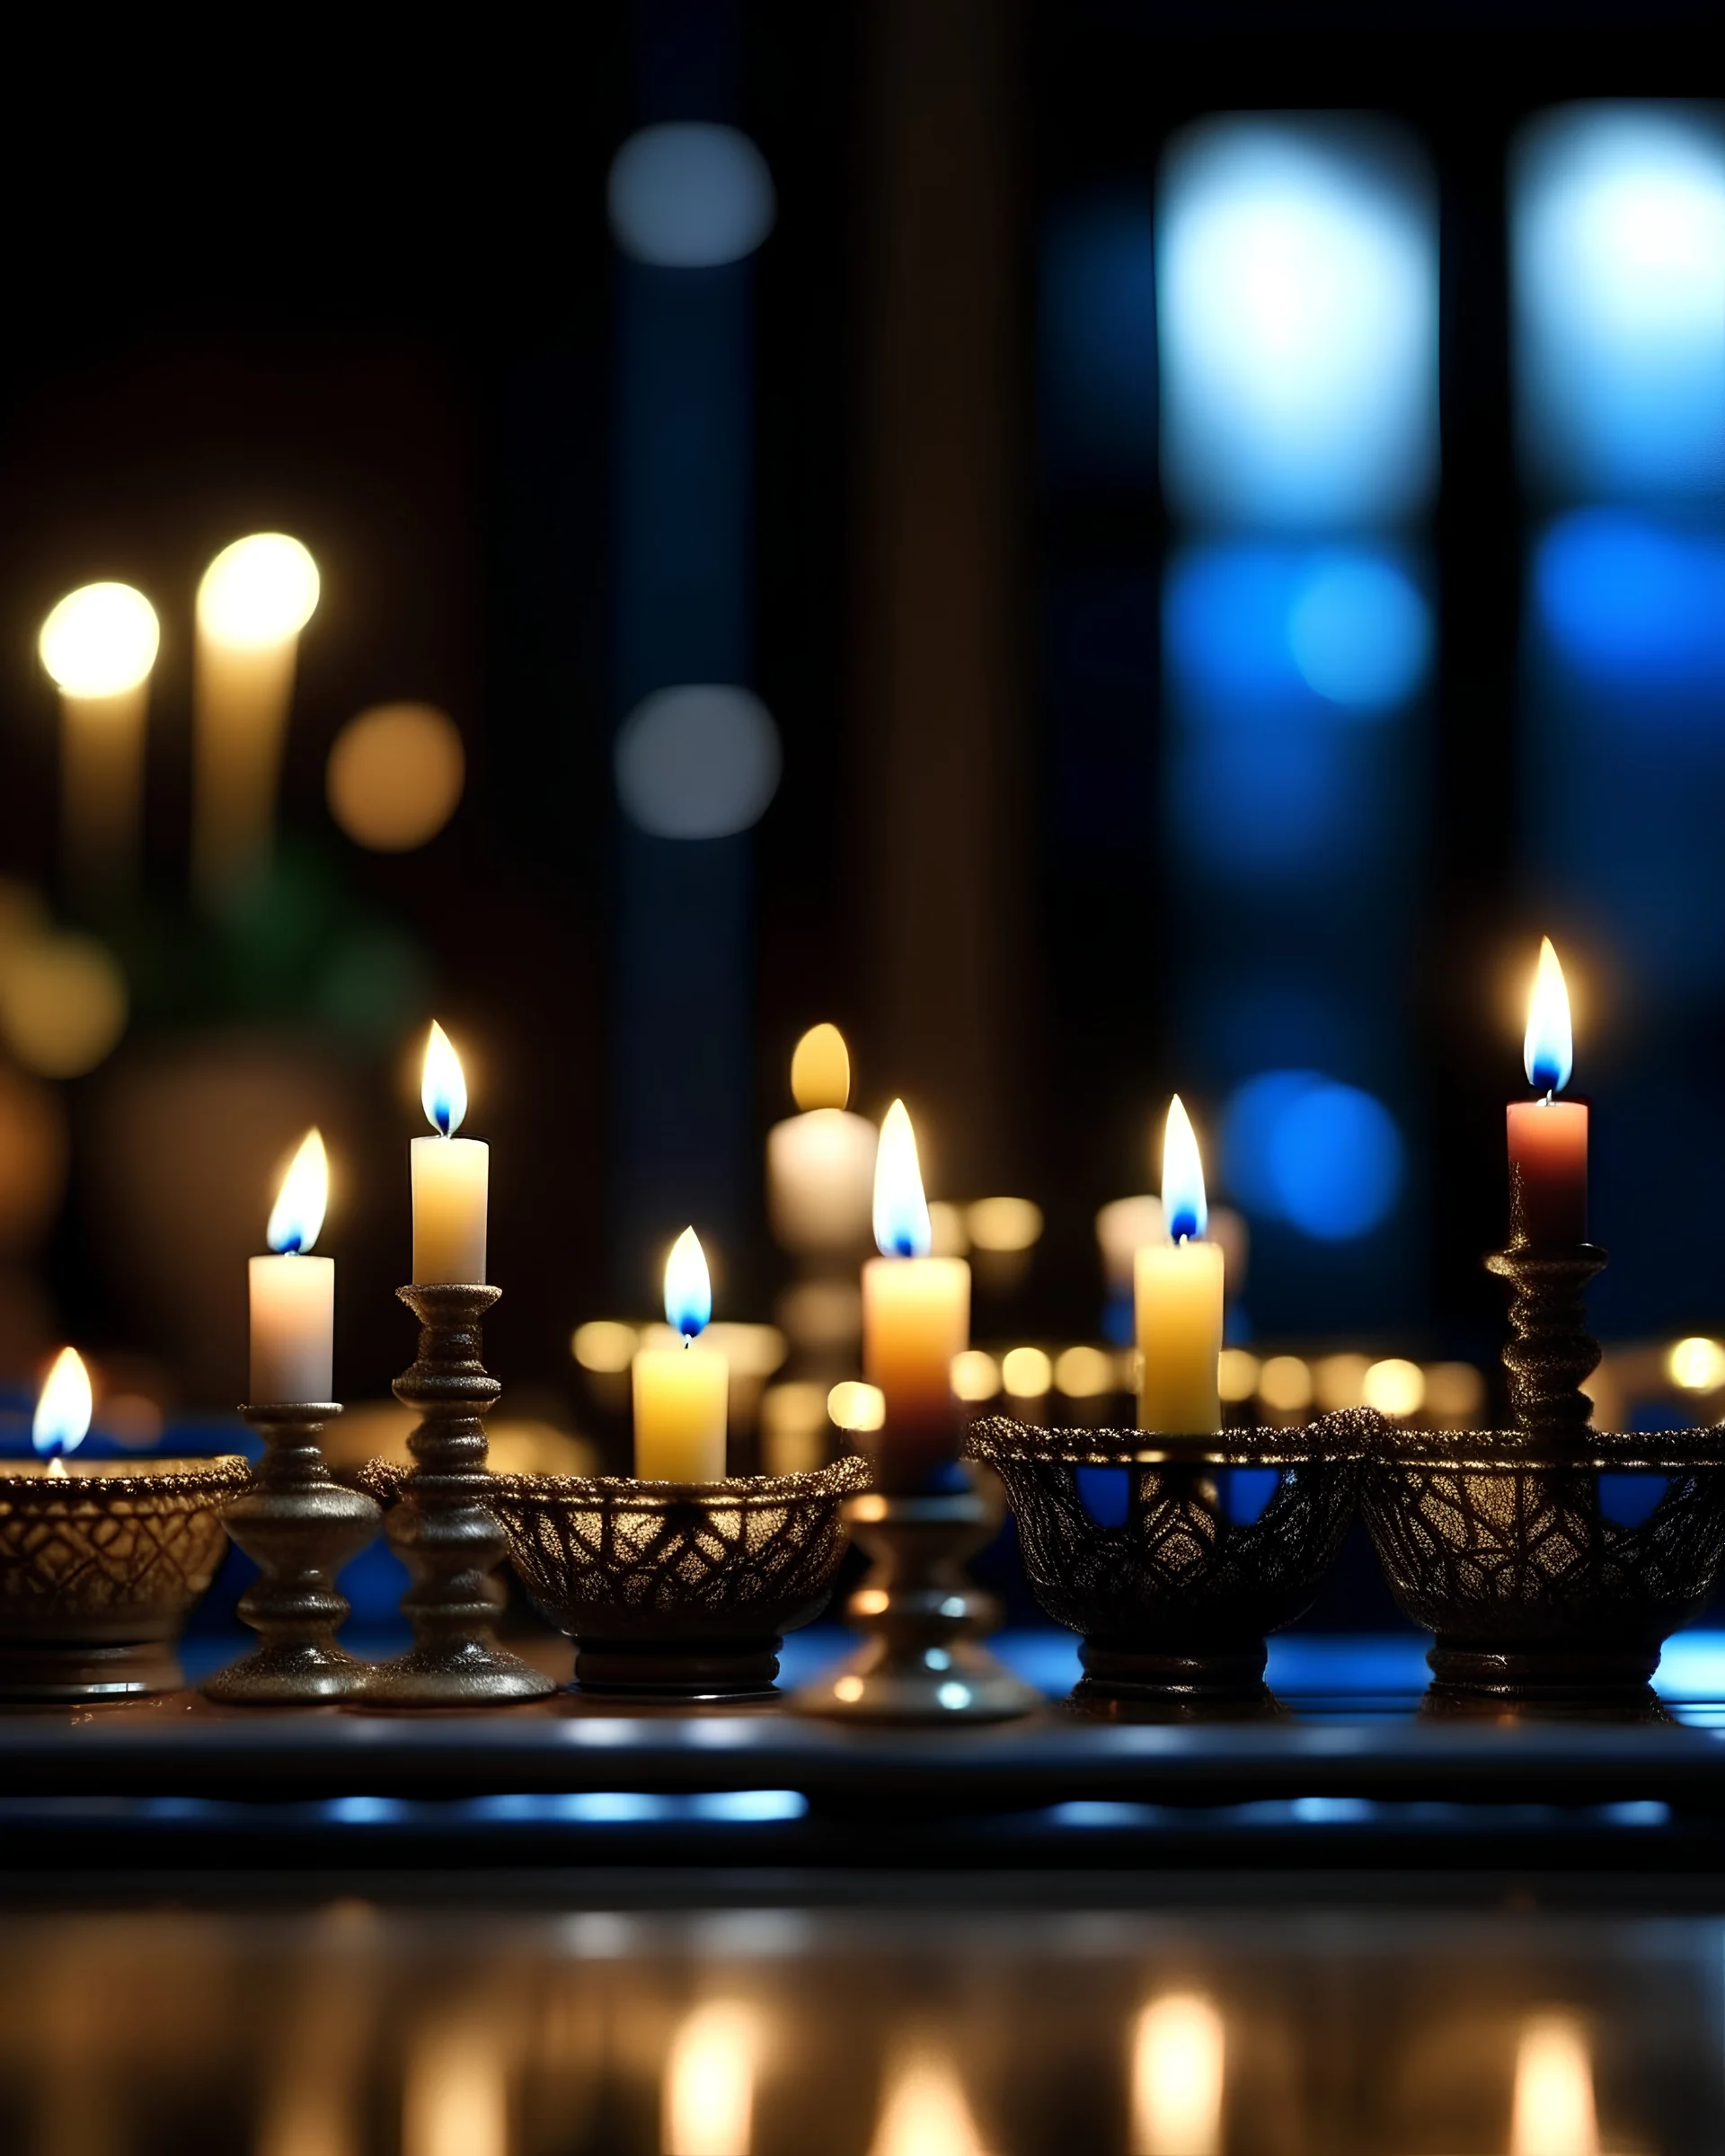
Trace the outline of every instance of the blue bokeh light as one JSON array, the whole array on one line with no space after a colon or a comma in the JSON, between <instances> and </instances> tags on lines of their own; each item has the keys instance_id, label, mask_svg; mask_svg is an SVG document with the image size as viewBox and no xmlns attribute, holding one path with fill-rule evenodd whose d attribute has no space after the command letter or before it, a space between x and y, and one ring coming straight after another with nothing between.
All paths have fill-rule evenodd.
<instances>
[{"instance_id":1,"label":"blue bokeh light","mask_svg":"<svg viewBox=\"0 0 1725 2156\"><path fill-rule=\"evenodd\" d=\"M1725 130L1716 111L1672 104L1592 104L1562 109L1533 121L1518 143L1512 176L1512 253L1519 431L1523 455L1538 478L1565 491L1620 498L1702 494L1725 484Z\"/></svg>"},{"instance_id":2,"label":"blue bokeh light","mask_svg":"<svg viewBox=\"0 0 1725 2156\"><path fill-rule=\"evenodd\" d=\"M742 260L756 251L769 234L776 216L776 194L765 160L753 140L734 128L711 122L676 122L650 126L628 137L615 155L607 181L607 209L614 239L624 255L656 267L677 269L714 268Z\"/></svg>"},{"instance_id":3,"label":"blue bokeh light","mask_svg":"<svg viewBox=\"0 0 1725 2156\"><path fill-rule=\"evenodd\" d=\"M1175 139L1164 159L1158 202L1157 282L1163 485L1174 508L1190 517L1263 528L1309 528L1402 520L1429 502L1438 469L1438 241L1433 191L1411 146L1400 134L1319 117L1208 120Z\"/></svg>"},{"instance_id":4,"label":"blue bokeh light","mask_svg":"<svg viewBox=\"0 0 1725 2156\"><path fill-rule=\"evenodd\" d=\"M1314 1071L1278 1070L1260 1074L1237 1088L1227 1103L1223 1124L1223 1153L1229 1186L1250 1214L1286 1223L1314 1240L1346 1242L1369 1233L1389 1216L1400 1194L1405 1164L1402 1139L1390 1111L1372 1094Z\"/></svg>"},{"instance_id":5,"label":"blue bokeh light","mask_svg":"<svg viewBox=\"0 0 1725 2156\"><path fill-rule=\"evenodd\" d=\"M1725 534L1687 529L1630 511L1601 508L1578 512L1553 524L1540 541L1534 560L1533 585L1539 622L1563 660L1601 687L1676 692L1681 710L1687 694L1725 694Z\"/></svg>"},{"instance_id":6,"label":"blue bokeh light","mask_svg":"<svg viewBox=\"0 0 1725 2156\"><path fill-rule=\"evenodd\" d=\"M1382 711L1405 700L1424 678L1429 661L1432 637L1429 614L1424 600L1401 569L1381 558L1350 553L1314 563L1289 611L1287 630L1289 647L1299 673L1313 690L1332 702L1365 712Z\"/></svg>"}]
</instances>

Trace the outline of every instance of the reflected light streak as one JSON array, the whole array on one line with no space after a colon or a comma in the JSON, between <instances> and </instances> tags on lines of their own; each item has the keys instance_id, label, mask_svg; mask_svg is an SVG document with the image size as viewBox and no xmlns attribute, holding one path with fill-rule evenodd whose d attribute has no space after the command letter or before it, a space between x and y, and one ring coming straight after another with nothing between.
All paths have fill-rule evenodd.
<instances>
[{"instance_id":1,"label":"reflected light streak","mask_svg":"<svg viewBox=\"0 0 1725 2156\"><path fill-rule=\"evenodd\" d=\"M1590 2056L1585 2037L1576 2023L1562 2015L1540 2016L1525 2024L1518 2045L1509 2151L1511 2156L1600 2156Z\"/></svg>"},{"instance_id":2,"label":"reflected light streak","mask_svg":"<svg viewBox=\"0 0 1725 2156\"><path fill-rule=\"evenodd\" d=\"M1132 2156L1220 2156L1226 2035L1220 2013L1210 2001L1198 1995L1172 1994L1153 2001L1140 2015L1135 2034L1132 2069Z\"/></svg>"},{"instance_id":3,"label":"reflected light streak","mask_svg":"<svg viewBox=\"0 0 1725 2156\"><path fill-rule=\"evenodd\" d=\"M662 2156L749 2156L758 2033L754 2015L741 2003L716 2000L695 2010L679 2027L668 2060L664 2080Z\"/></svg>"},{"instance_id":4,"label":"reflected light streak","mask_svg":"<svg viewBox=\"0 0 1725 2156\"><path fill-rule=\"evenodd\" d=\"M988 2156L956 2071L949 2060L935 2053L919 2053L904 2061L895 2076L884 2103L869 2156Z\"/></svg>"},{"instance_id":5,"label":"reflected light streak","mask_svg":"<svg viewBox=\"0 0 1725 2156\"><path fill-rule=\"evenodd\" d=\"M409 2060L403 2085L401 2156L510 2156L507 2072L496 2035L485 2026L472 2024L429 2028Z\"/></svg>"}]
</instances>

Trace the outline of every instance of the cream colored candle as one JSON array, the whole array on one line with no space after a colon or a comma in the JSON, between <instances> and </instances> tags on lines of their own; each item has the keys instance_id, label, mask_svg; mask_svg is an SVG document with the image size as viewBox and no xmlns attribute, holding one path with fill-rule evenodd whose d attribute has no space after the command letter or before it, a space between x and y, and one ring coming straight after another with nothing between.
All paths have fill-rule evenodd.
<instances>
[{"instance_id":1,"label":"cream colored candle","mask_svg":"<svg viewBox=\"0 0 1725 2156\"><path fill-rule=\"evenodd\" d=\"M269 855L301 632L318 605L320 585L315 562L298 541L281 534L258 534L234 543L217 554L205 573L198 593L194 719L193 875L205 902L218 902Z\"/></svg>"},{"instance_id":2,"label":"cream colored candle","mask_svg":"<svg viewBox=\"0 0 1725 2156\"><path fill-rule=\"evenodd\" d=\"M913 1129L902 1101L894 1101L882 1123L879 1139L873 1202L874 1233L882 1255L865 1263L862 1274L864 1369L884 1398L884 1422L868 1442L880 1487L890 1490L916 1489L933 1468L958 1454L958 1421L951 1385L951 1362L969 1343L970 1270L963 1259L929 1256L931 1231Z\"/></svg>"},{"instance_id":3,"label":"cream colored candle","mask_svg":"<svg viewBox=\"0 0 1725 2156\"><path fill-rule=\"evenodd\" d=\"M788 1250L807 1256L855 1252L866 1241L869 1230L877 1134L867 1119L848 1111L850 1076L848 1050L836 1027L823 1023L809 1029L798 1043L792 1065L792 1091L801 1113L776 1125L768 1134L766 1153L769 1221L775 1239Z\"/></svg>"},{"instance_id":4,"label":"cream colored candle","mask_svg":"<svg viewBox=\"0 0 1725 2156\"><path fill-rule=\"evenodd\" d=\"M1169 1242L1138 1249L1134 1271L1136 1330L1140 1364L1138 1427L1171 1435L1209 1435L1221 1429L1218 1366L1222 1339L1225 1268L1221 1247L1201 1240L1208 1216L1201 1162L1189 1118L1177 1094L1171 1103L1164 1142L1162 1200Z\"/></svg>"},{"instance_id":5,"label":"cream colored candle","mask_svg":"<svg viewBox=\"0 0 1725 2156\"><path fill-rule=\"evenodd\" d=\"M38 643L42 662L61 693L62 843L69 882L84 897L102 897L135 882L141 853L146 728L149 678L157 653L160 630L154 609L141 593L119 582L84 586L60 601L47 616Z\"/></svg>"},{"instance_id":6,"label":"cream colored candle","mask_svg":"<svg viewBox=\"0 0 1725 2156\"><path fill-rule=\"evenodd\" d=\"M433 1021L425 1053L421 1088L423 1111L439 1135L411 1141L413 1235L412 1279L415 1286L484 1284L486 1277L489 1166L489 1146L484 1142L456 1137L468 1102L460 1061L441 1026Z\"/></svg>"},{"instance_id":7,"label":"cream colored candle","mask_svg":"<svg viewBox=\"0 0 1725 2156\"><path fill-rule=\"evenodd\" d=\"M333 1259L308 1255L323 1224L327 1200L327 1158L320 1132L314 1127L304 1139L286 1173L268 1225L267 1236L273 1256L252 1258L249 1264L251 1342L249 1400L252 1405L329 1402L332 1400Z\"/></svg>"},{"instance_id":8,"label":"cream colored candle","mask_svg":"<svg viewBox=\"0 0 1725 2156\"><path fill-rule=\"evenodd\" d=\"M710 1273L698 1239L691 1226L677 1238L667 1260L664 1286L667 1321L685 1336L681 1347L641 1349L633 1359L634 1459L637 1480L700 1483L725 1478L729 1365L725 1356L694 1344L712 1315Z\"/></svg>"}]
</instances>

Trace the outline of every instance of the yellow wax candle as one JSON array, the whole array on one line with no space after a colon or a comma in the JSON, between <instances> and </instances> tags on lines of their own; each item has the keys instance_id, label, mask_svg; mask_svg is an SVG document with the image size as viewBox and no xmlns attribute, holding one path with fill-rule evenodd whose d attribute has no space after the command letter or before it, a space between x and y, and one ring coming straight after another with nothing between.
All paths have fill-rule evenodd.
<instances>
[{"instance_id":1,"label":"yellow wax candle","mask_svg":"<svg viewBox=\"0 0 1725 2156\"><path fill-rule=\"evenodd\" d=\"M930 1228L914 1132L902 1101L894 1101L881 1125L877 1156L873 1210L876 1239L882 1255L865 1263L862 1274L864 1369L884 1397L884 1422L868 1440L880 1487L890 1490L915 1489L932 1469L958 1454L958 1424L951 1386L951 1361L969 1345L970 1272L964 1260L929 1256Z\"/></svg>"},{"instance_id":2,"label":"yellow wax candle","mask_svg":"<svg viewBox=\"0 0 1725 2156\"><path fill-rule=\"evenodd\" d=\"M412 1280L417 1286L485 1283L490 1147L483 1142L454 1135L466 1112L467 1095L460 1063L442 1027L433 1021L425 1053L421 1090L422 1107L439 1135L414 1139L411 1144L413 1233Z\"/></svg>"},{"instance_id":3,"label":"yellow wax candle","mask_svg":"<svg viewBox=\"0 0 1725 2156\"><path fill-rule=\"evenodd\" d=\"M1207 1212L1201 1162L1189 1118L1177 1094L1171 1103L1164 1142L1162 1200L1169 1242L1138 1249L1134 1266L1136 1330L1141 1363L1137 1427L1170 1435L1209 1435L1221 1429L1218 1365L1222 1339L1225 1271L1220 1246L1202 1241Z\"/></svg>"},{"instance_id":4,"label":"yellow wax candle","mask_svg":"<svg viewBox=\"0 0 1725 2156\"><path fill-rule=\"evenodd\" d=\"M699 1241L690 1226L676 1240L664 1271L667 1321L686 1336L681 1348L640 1350L632 1363L635 1474L639 1480L686 1482L716 1481L725 1478L729 1365L725 1356L693 1344L712 1316L711 1278Z\"/></svg>"},{"instance_id":5,"label":"yellow wax candle","mask_svg":"<svg viewBox=\"0 0 1725 2156\"><path fill-rule=\"evenodd\" d=\"M268 1225L267 1238L275 1255L250 1259L250 1401L256 1405L330 1402L332 1398L333 1259L306 1255L322 1225L327 1201L327 1158L320 1132L314 1128L306 1135L286 1173Z\"/></svg>"},{"instance_id":6,"label":"yellow wax candle","mask_svg":"<svg viewBox=\"0 0 1725 2156\"><path fill-rule=\"evenodd\" d=\"M319 602L319 578L313 558L300 542L280 534L259 534L234 543L219 552L205 573L198 593L194 714L193 867L195 882L206 901L218 901L270 853L277 791L295 680L299 634Z\"/></svg>"},{"instance_id":7,"label":"yellow wax candle","mask_svg":"<svg viewBox=\"0 0 1725 2156\"><path fill-rule=\"evenodd\" d=\"M155 613L143 595L122 583L103 583L83 587L58 603L43 624L38 647L44 665L60 690L63 838L67 872L74 888L85 896L121 890L136 879L141 844L146 725L149 677L158 651L159 632Z\"/></svg>"},{"instance_id":8,"label":"yellow wax candle","mask_svg":"<svg viewBox=\"0 0 1725 2156\"><path fill-rule=\"evenodd\" d=\"M801 1254L849 1254L867 1241L877 1134L867 1119L847 1111L850 1081L848 1050L836 1027L826 1023L810 1029L798 1043L792 1066L792 1093L801 1113L776 1125L768 1134L766 1152L768 1212L774 1235L783 1248Z\"/></svg>"}]
</instances>

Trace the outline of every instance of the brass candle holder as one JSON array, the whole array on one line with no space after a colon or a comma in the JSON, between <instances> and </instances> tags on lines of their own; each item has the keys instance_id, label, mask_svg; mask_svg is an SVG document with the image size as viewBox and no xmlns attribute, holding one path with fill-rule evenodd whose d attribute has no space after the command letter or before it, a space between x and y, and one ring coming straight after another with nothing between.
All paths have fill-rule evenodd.
<instances>
[{"instance_id":1,"label":"brass candle holder","mask_svg":"<svg viewBox=\"0 0 1725 2156\"><path fill-rule=\"evenodd\" d=\"M1435 1634L1425 1711L1435 1714L1514 1711L1646 1717L1660 1713L1650 1683L1667 1636L1700 1613L1725 1555L1725 1430L1614 1436L1594 1431L1581 1385L1600 1355L1586 1327L1584 1290L1606 1260L1594 1245L1544 1250L1517 1238L1485 1264L1511 1283L1510 1336L1504 1356L1514 1428L1492 1433L1394 1431L1364 1478L1361 1506L1391 1590L1408 1614ZM1642 1502L1627 1517L1622 1493L1643 1478Z\"/></svg>"},{"instance_id":2,"label":"brass candle holder","mask_svg":"<svg viewBox=\"0 0 1725 2156\"><path fill-rule=\"evenodd\" d=\"M1022 1555L1034 1594L1048 1616L1084 1637L1079 1657L1085 1673L1071 1696L1074 1706L1112 1716L1181 1719L1278 1711L1263 1682L1267 1635L1301 1616L1338 1552L1353 1512L1358 1459L1384 1427L1370 1410L1348 1410L1302 1428L1225 1431L1210 1436L1165 1437L1148 1432L1033 1428L998 1416L974 1426L966 1450L1001 1475L1017 1522ZM1126 1478L1118 1520L1094 1517L1078 1477L1088 1467L1116 1469ZM1274 1487L1250 1516L1236 1517L1223 1477L1236 1469L1273 1471Z\"/></svg>"},{"instance_id":3,"label":"brass candle holder","mask_svg":"<svg viewBox=\"0 0 1725 2156\"><path fill-rule=\"evenodd\" d=\"M404 1654L374 1669L364 1697L368 1707L438 1708L500 1705L543 1699L557 1690L552 1678L498 1644L494 1629L508 1598L496 1573L508 1548L503 1530L490 1504L492 1489L482 1418L502 1391L482 1360L482 1321L501 1292L488 1285L404 1286L396 1292L420 1321L417 1359L394 1383L395 1396L420 1414L409 1443L415 1465L404 1478L376 1462L362 1478L374 1496L394 1499L384 1531L413 1577L401 1606L414 1630L414 1645Z\"/></svg>"},{"instance_id":4,"label":"brass candle holder","mask_svg":"<svg viewBox=\"0 0 1725 2156\"><path fill-rule=\"evenodd\" d=\"M691 1484L528 1473L492 1477L490 1504L506 1530L512 1565L541 1613L576 1641L575 1684L582 1692L688 1703L773 1698L783 1634L812 1621L825 1607L845 1547L843 1502L870 1480L865 1462L848 1455L817 1471Z\"/></svg>"},{"instance_id":5,"label":"brass candle holder","mask_svg":"<svg viewBox=\"0 0 1725 2156\"><path fill-rule=\"evenodd\" d=\"M974 1488L949 1494L910 1494L875 1490L855 1497L845 1507L845 1519L875 1560L872 1570L846 1604L846 1616L867 1640L849 1662L794 1694L793 1704L802 1713L855 1721L924 1724L978 1723L1014 1719L1041 1704L1040 1695L1013 1674L980 1642L1000 1621L999 1603L968 1578L964 1561L989 1540L999 1523L1000 1512Z\"/></svg>"},{"instance_id":6,"label":"brass candle holder","mask_svg":"<svg viewBox=\"0 0 1725 2156\"><path fill-rule=\"evenodd\" d=\"M17 1462L0 1472L0 1699L28 1703L88 1703L177 1690L184 1682L172 1646L186 1618L211 1584L226 1545L221 1510L246 1482L249 1464L235 1455L206 1460L91 1462L58 1475L44 1462Z\"/></svg>"},{"instance_id":7,"label":"brass candle holder","mask_svg":"<svg viewBox=\"0 0 1725 2156\"><path fill-rule=\"evenodd\" d=\"M224 1509L223 1523L231 1540L260 1566L260 1577L242 1597L237 1613L262 1644L208 1680L202 1688L207 1697L222 1704L300 1705L341 1702L364 1695L371 1668L340 1647L334 1636L349 1613L349 1604L335 1587L334 1576L381 1529L382 1509L373 1498L332 1480L319 1442L323 1425L342 1412L334 1402L243 1406L241 1415L264 1436L265 1450L244 1489Z\"/></svg>"}]
</instances>

